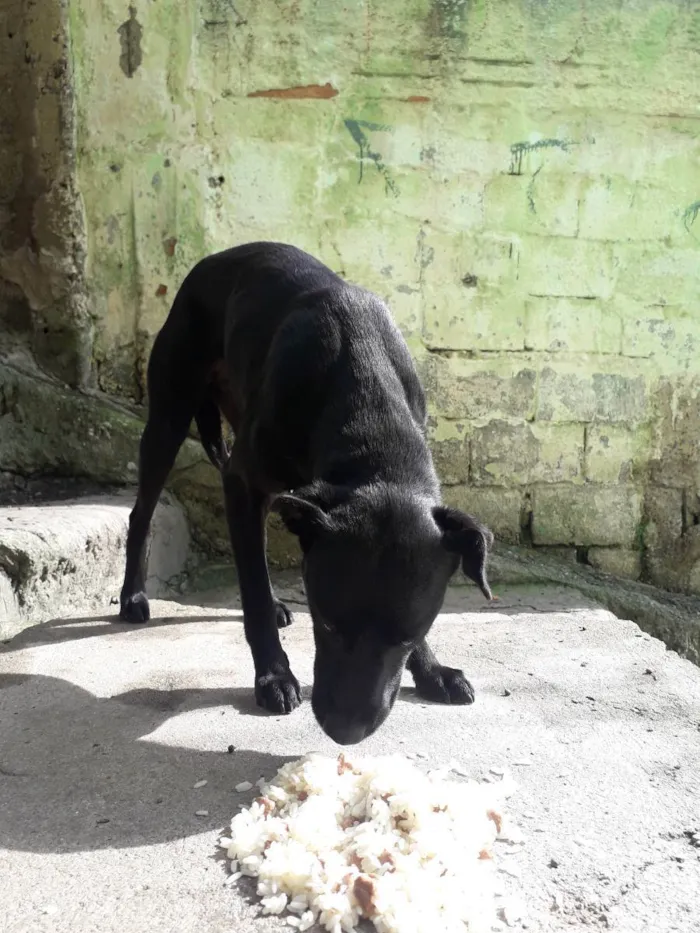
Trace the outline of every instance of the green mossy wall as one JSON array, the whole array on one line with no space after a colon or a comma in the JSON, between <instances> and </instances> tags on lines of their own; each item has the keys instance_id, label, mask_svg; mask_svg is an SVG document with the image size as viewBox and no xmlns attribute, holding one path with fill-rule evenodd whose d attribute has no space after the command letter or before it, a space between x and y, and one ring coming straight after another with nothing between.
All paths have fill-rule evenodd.
<instances>
[{"instance_id":1,"label":"green mossy wall","mask_svg":"<svg viewBox=\"0 0 700 933\"><path fill-rule=\"evenodd\" d=\"M448 499L484 517L504 539L553 548L619 573L700 593L700 9L695 3L636 0L407 0L328 2L305 0L132 0L71 0L68 11L75 121L75 183L85 209L85 278L91 329L90 373L99 392L140 405L148 350L182 278L194 262L208 251L259 238L292 241L388 300L417 360L430 399L430 436ZM204 540L215 548L225 547L218 492L205 466L196 466L179 485Z\"/></svg>"}]
</instances>

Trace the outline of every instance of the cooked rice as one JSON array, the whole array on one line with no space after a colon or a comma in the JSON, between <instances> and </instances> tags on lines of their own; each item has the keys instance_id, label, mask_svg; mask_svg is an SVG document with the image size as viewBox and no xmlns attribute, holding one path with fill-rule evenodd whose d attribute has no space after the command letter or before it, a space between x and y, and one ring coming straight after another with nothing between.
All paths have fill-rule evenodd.
<instances>
[{"instance_id":1,"label":"cooked rice","mask_svg":"<svg viewBox=\"0 0 700 933\"><path fill-rule=\"evenodd\" d=\"M491 930L496 919L497 886L492 846L500 834L505 835L501 805L514 787L508 780L490 784L447 780L445 771L424 775L414 764L398 756L379 758L330 758L314 754L283 766L271 782L260 785L260 795L232 819L230 836L219 841L231 862L231 882L243 876L256 877L263 913L283 915L289 928L305 932L318 923L330 933L353 932L363 918L371 919L378 933L478 933Z\"/></svg>"}]
</instances>

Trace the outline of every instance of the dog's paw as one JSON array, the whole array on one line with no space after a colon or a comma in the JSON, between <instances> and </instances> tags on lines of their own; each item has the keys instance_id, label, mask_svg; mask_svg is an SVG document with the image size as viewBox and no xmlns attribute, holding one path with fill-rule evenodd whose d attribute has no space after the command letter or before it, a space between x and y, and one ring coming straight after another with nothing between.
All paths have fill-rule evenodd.
<instances>
[{"instance_id":1,"label":"dog's paw","mask_svg":"<svg viewBox=\"0 0 700 933\"><path fill-rule=\"evenodd\" d=\"M255 687L255 696L257 705L270 712L280 714L289 714L301 704L301 692L299 683L291 671L287 670L279 672L269 672L256 676Z\"/></svg>"},{"instance_id":2,"label":"dog's paw","mask_svg":"<svg viewBox=\"0 0 700 933\"><path fill-rule=\"evenodd\" d=\"M150 619L150 613L149 602L144 592L138 592L121 600L119 618L122 621L132 623L144 623Z\"/></svg>"},{"instance_id":3,"label":"dog's paw","mask_svg":"<svg viewBox=\"0 0 700 933\"><path fill-rule=\"evenodd\" d=\"M293 617L291 612L284 603L279 600L275 600L275 605L277 625L278 629L289 627L293 621Z\"/></svg>"},{"instance_id":4,"label":"dog's paw","mask_svg":"<svg viewBox=\"0 0 700 933\"><path fill-rule=\"evenodd\" d=\"M419 678L416 678L416 690L419 696L432 702L455 705L467 705L473 703L475 698L475 693L474 689L461 670L443 666L438 666Z\"/></svg>"}]
</instances>

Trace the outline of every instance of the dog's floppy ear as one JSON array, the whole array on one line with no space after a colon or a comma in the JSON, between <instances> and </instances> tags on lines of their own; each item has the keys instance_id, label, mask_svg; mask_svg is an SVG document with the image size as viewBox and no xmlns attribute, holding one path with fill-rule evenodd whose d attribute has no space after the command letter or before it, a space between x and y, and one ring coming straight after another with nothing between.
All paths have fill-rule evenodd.
<instances>
[{"instance_id":1,"label":"dog's floppy ear","mask_svg":"<svg viewBox=\"0 0 700 933\"><path fill-rule=\"evenodd\" d=\"M271 509L279 514L287 529L299 538L302 548L308 548L313 541L319 534L330 532L334 529L334 523L329 513L331 502L329 498L323 495L323 491L313 486L299 488L292 493L285 493L276 497L271 504Z\"/></svg>"},{"instance_id":2,"label":"dog's floppy ear","mask_svg":"<svg viewBox=\"0 0 700 933\"><path fill-rule=\"evenodd\" d=\"M438 506L433 511L433 516L443 535L443 546L449 551L460 555L463 573L478 585L485 597L491 601L492 593L486 575L486 568L489 550L493 543L494 537L491 531L472 517L458 510L445 506Z\"/></svg>"}]
</instances>

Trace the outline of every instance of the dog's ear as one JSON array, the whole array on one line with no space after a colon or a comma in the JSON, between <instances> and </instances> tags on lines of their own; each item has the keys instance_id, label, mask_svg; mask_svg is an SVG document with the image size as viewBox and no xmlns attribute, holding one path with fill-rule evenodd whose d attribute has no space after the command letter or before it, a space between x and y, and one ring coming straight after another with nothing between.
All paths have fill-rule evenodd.
<instances>
[{"instance_id":1,"label":"dog's ear","mask_svg":"<svg viewBox=\"0 0 700 933\"><path fill-rule=\"evenodd\" d=\"M329 513L331 502L323 495L321 490L313 487L304 487L292 493L285 493L276 497L271 504L271 510L279 514L287 529L299 538L302 548L307 549L320 534L333 531L335 524Z\"/></svg>"},{"instance_id":2,"label":"dog's ear","mask_svg":"<svg viewBox=\"0 0 700 933\"><path fill-rule=\"evenodd\" d=\"M438 506L433 511L433 516L443 535L443 546L449 551L460 555L463 573L478 585L485 597L490 600L493 598L486 574L488 553L493 543L494 537L491 531L474 518L458 510L445 506Z\"/></svg>"}]
</instances>

